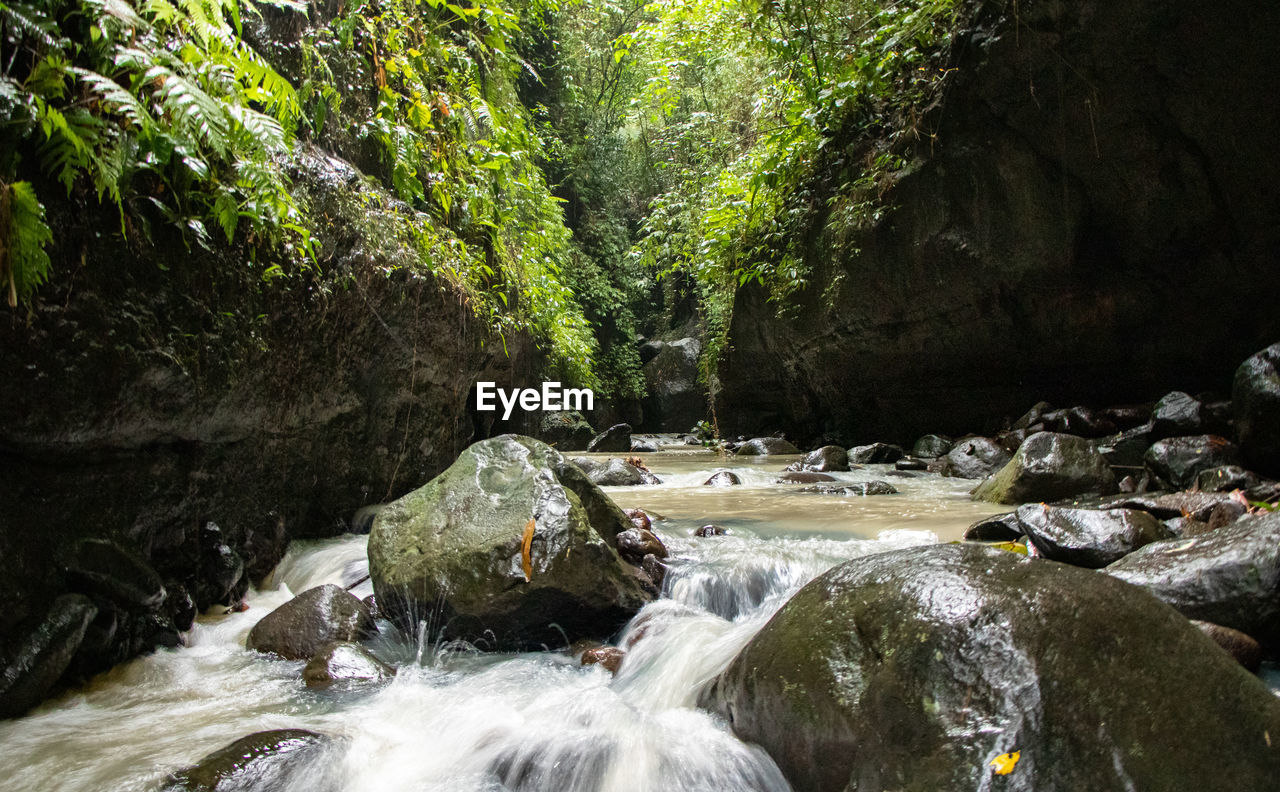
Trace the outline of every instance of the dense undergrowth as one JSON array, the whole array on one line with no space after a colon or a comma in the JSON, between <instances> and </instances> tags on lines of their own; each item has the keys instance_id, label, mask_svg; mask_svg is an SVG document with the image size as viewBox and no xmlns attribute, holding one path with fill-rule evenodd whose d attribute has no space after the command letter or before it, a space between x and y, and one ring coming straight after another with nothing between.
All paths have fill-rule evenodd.
<instances>
[{"instance_id":1,"label":"dense undergrowth","mask_svg":"<svg viewBox=\"0 0 1280 792\"><path fill-rule=\"evenodd\" d=\"M50 238L41 201L87 197L119 207L120 233L146 238L155 222L180 227L192 245L242 244L269 289L273 279L320 266L314 254L327 232L291 189L288 164L298 144L312 139L355 159L397 197L421 254L420 265L452 283L499 334L526 329L544 342L561 377L601 388L605 397L628 400L644 394L635 337L688 322L680 307L692 305L707 343L705 365L711 374L727 339L733 293L750 282L761 285L780 306L811 282L809 243L818 217L844 231L831 255L853 255L856 233L879 219L887 189L930 138L930 115L950 74L946 66L950 37L983 3L946 0L357 0L342 4L216 0L36 0L0 3L0 103L6 119L0 137L0 270L11 306L38 298L39 284L59 273L45 252ZM302 31L286 62L251 45L245 27L265 18L296 20Z\"/></svg>"}]
</instances>

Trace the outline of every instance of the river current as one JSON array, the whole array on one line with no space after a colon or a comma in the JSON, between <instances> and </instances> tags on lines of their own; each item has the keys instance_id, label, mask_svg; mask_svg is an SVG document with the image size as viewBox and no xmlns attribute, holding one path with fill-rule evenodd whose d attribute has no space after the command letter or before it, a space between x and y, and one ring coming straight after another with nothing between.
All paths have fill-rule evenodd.
<instances>
[{"instance_id":1,"label":"river current","mask_svg":"<svg viewBox=\"0 0 1280 792\"><path fill-rule=\"evenodd\" d=\"M297 727L339 737L297 789L351 792L660 792L787 790L788 786L766 753L736 739L721 719L696 707L698 695L797 588L843 560L896 548L958 539L969 523L1002 509L968 500L974 482L923 474L903 476L882 465L833 475L842 482L889 481L900 494L864 497L799 493L800 485L776 483L779 472L794 456L747 462L699 450L669 449L641 456L664 483L656 486L605 488L618 504L662 516L653 526L671 553L663 597L642 610L617 639L618 646L632 645L616 677L599 666L580 667L562 647L522 654L483 654L464 644L440 644L427 636L401 637L386 623L371 649L400 670L393 682L377 687L319 691L303 686L301 664L245 651L244 641L253 624L293 595L324 582L351 586L367 574L365 535L295 543L271 577L249 595L247 612L202 615L182 648L158 651L112 670L15 720L0 722L0 773L4 789L16 792L152 792L168 774L251 732ZM735 471L743 485L723 488L701 487L712 471ZM692 531L710 522L728 529L726 537L693 538ZM373 592L367 580L351 589L359 597Z\"/></svg>"}]
</instances>

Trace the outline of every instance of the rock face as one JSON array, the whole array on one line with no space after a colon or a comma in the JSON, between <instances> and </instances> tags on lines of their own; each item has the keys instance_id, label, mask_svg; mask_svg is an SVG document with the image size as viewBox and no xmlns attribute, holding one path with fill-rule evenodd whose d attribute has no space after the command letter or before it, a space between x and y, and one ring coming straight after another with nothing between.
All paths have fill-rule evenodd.
<instances>
[{"instance_id":1,"label":"rock face","mask_svg":"<svg viewBox=\"0 0 1280 792\"><path fill-rule=\"evenodd\" d=\"M6 648L6 665L0 677L0 717L16 717L38 703L69 666L84 639L85 633L98 611L89 598L76 594L61 595L52 602L47 611L30 629L21 631L25 638L22 643Z\"/></svg>"},{"instance_id":2,"label":"rock face","mask_svg":"<svg viewBox=\"0 0 1280 792\"><path fill-rule=\"evenodd\" d=\"M372 616L362 601L336 585L326 584L305 591L265 616L251 629L245 645L250 650L275 654L285 659L308 660L320 652L327 645L334 642L350 642L369 635L373 629Z\"/></svg>"},{"instance_id":3,"label":"rock face","mask_svg":"<svg viewBox=\"0 0 1280 792\"><path fill-rule=\"evenodd\" d=\"M1028 504L1019 508L1015 514L1020 527L1044 558L1083 567L1098 569L1117 561L1142 546L1172 537L1170 530L1159 520L1147 512L1131 509L1100 510L1059 508L1035 504Z\"/></svg>"},{"instance_id":4,"label":"rock face","mask_svg":"<svg viewBox=\"0 0 1280 792\"><path fill-rule=\"evenodd\" d=\"M956 434L983 429L994 416L1016 416L1040 398L1059 404L1115 404L1156 397L1177 387L1192 392L1221 389L1241 360L1280 338L1274 292L1258 286L1273 281L1280 240L1273 189L1280 181L1280 162L1267 142L1280 138L1280 114L1259 118L1257 96L1280 95L1280 18L1248 0L1216 5L1148 0L1086 0L1002 5L957 41L952 74L933 127L885 195L883 220L862 233L854 232L840 212L816 212L800 246L812 284L783 319L762 287L738 291L716 404L722 431L737 435L782 429L792 436L911 437L930 430ZM872 150L855 131L835 129L816 171L814 204L831 206L845 199L838 178L825 178ZM1186 313L1188 293L1197 295L1194 320L1170 321Z\"/></svg>"},{"instance_id":5,"label":"rock face","mask_svg":"<svg viewBox=\"0 0 1280 792\"><path fill-rule=\"evenodd\" d=\"M1151 544L1109 566L1105 572L1129 583L1142 587L1191 618L1210 622L1241 631L1255 638L1272 654L1280 649L1280 536L1280 513L1241 519L1230 525L1190 539L1176 539Z\"/></svg>"},{"instance_id":6,"label":"rock face","mask_svg":"<svg viewBox=\"0 0 1280 792\"><path fill-rule=\"evenodd\" d=\"M1280 343L1276 343L1248 358L1235 372L1232 389L1232 402L1237 433L1246 458L1257 470L1267 475L1280 477Z\"/></svg>"},{"instance_id":7,"label":"rock face","mask_svg":"<svg viewBox=\"0 0 1280 792\"><path fill-rule=\"evenodd\" d=\"M705 388L699 384L699 359L702 349L701 343L695 338L685 338L670 342L653 342L657 354L643 365L648 395L642 400L645 429L652 431L664 432L687 431L707 417L707 402Z\"/></svg>"},{"instance_id":8,"label":"rock face","mask_svg":"<svg viewBox=\"0 0 1280 792\"><path fill-rule=\"evenodd\" d=\"M606 639L656 593L652 580L618 557L616 536L633 527L629 519L578 468L548 446L530 438L506 435L473 444L449 469L422 488L383 508L375 521L369 540L370 570L380 610L399 625L412 629L419 619L430 619L429 628L494 649L534 648L584 638ZM530 519L535 521L527 556L528 576L522 546Z\"/></svg>"},{"instance_id":9,"label":"rock face","mask_svg":"<svg viewBox=\"0 0 1280 792\"><path fill-rule=\"evenodd\" d=\"M980 484L973 492L974 499L1008 504L1056 500L1086 493L1107 493L1115 491L1115 479L1105 460L1090 441L1071 435L1042 432L1028 438L1004 467Z\"/></svg>"},{"instance_id":10,"label":"rock face","mask_svg":"<svg viewBox=\"0 0 1280 792\"><path fill-rule=\"evenodd\" d=\"M702 700L729 720L736 734L767 749L797 791L1001 789L1042 792L1136 789L1264 790L1280 772L1280 755L1258 736L1280 728L1280 702L1184 618L1141 591L1089 571L973 545L938 545L875 555L845 563L808 584L781 609L720 676ZM1011 774L997 779L989 762L1014 750L1021 755Z\"/></svg>"},{"instance_id":11,"label":"rock face","mask_svg":"<svg viewBox=\"0 0 1280 792\"><path fill-rule=\"evenodd\" d=\"M312 764L323 757L332 740L322 735L299 729L282 729L251 734L207 756L195 765L178 772L168 779L161 792L234 792L240 790L281 790L291 788L305 788L319 792L331 792L338 787L333 780L326 781L323 772Z\"/></svg>"}]
</instances>

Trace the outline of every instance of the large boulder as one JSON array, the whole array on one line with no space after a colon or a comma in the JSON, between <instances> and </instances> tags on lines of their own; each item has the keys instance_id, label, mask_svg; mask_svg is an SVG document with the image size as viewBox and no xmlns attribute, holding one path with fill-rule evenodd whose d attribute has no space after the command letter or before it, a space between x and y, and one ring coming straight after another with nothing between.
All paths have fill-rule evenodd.
<instances>
[{"instance_id":1,"label":"large boulder","mask_svg":"<svg viewBox=\"0 0 1280 792\"><path fill-rule=\"evenodd\" d=\"M1162 522L1147 512L1134 509L1118 509L1104 510L1061 508L1038 504L1026 504L1014 513L1022 530L1044 558L1084 567L1098 569L1114 562L1137 549L1153 542L1172 538L1172 533Z\"/></svg>"},{"instance_id":2,"label":"large boulder","mask_svg":"<svg viewBox=\"0 0 1280 792\"><path fill-rule=\"evenodd\" d=\"M803 459L787 468L789 470L815 472L841 472L850 470L850 462L847 451L842 447L834 445L828 445L809 452L805 455Z\"/></svg>"},{"instance_id":3,"label":"large boulder","mask_svg":"<svg viewBox=\"0 0 1280 792\"><path fill-rule=\"evenodd\" d=\"M540 439L562 451L585 451L595 435L595 431L579 411L548 411L543 414L540 427Z\"/></svg>"},{"instance_id":4,"label":"large boulder","mask_svg":"<svg viewBox=\"0 0 1280 792\"><path fill-rule=\"evenodd\" d=\"M785 439L774 437L762 437L749 440L742 444L733 452L737 455L744 456L792 455L802 453L799 449Z\"/></svg>"},{"instance_id":5,"label":"large boulder","mask_svg":"<svg viewBox=\"0 0 1280 792\"><path fill-rule=\"evenodd\" d=\"M16 717L42 700L70 664L98 610L89 598L78 594L66 594L55 598L43 616L29 625L30 629L24 630L21 638L13 647L5 647L5 661L0 671L0 718Z\"/></svg>"},{"instance_id":6,"label":"large boulder","mask_svg":"<svg viewBox=\"0 0 1280 792\"><path fill-rule=\"evenodd\" d=\"M891 464L904 456L905 452L900 446L883 443L874 443L866 445L858 446L849 449L847 453L848 461L852 464Z\"/></svg>"},{"instance_id":7,"label":"large boulder","mask_svg":"<svg viewBox=\"0 0 1280 792\"><path fill-rule=\"evenodd\" d=\"M1267 515L1243 518L1232 524L1189 539L1176 539L1150 544L1107 567L1106 572L1129 583L1142 587L1191 618L1210 622L1235 629L1254 637L1272 654L1280 650L1280 512Z\"/></svg>"},{"instance_id":8,"label":"large boulder","mask_svg":"<svg viewBox=\"0 0 1280 792\"><path fill-rule=\"evenodd\" d=\"M631 439L632 427L628 424L623 423L614 425L595 436L589 443L586 450L590 452L629 452L631 448Z\"/></svg>"},{"instance_id":9,"label":"large boulder","mask_svg":"<svg viewBox=\"0 0 1280 792\"><path fill-rule=\"evenodd\" d=\"M316 792L330 792L338 788L338 778L320 765L333 739L302 729L278 729L248 735L205 757L196 764L175 773L167 779L161 792L246 792L253 790L307 789Z\"/></svg>"},{"instance_id":10,"label":"large boulder","mask_svg":"<svg viewBox=\"0 0 1280 792\"><path fill-rule=\"evenodd\" d=\"M610 458L603 461L586 457L571 457L571 461L584 471L591 482L599 486L629 486L658 484L662 482L651 471L636 466L620 458Z\"/></svg>"},{"instance_id":11,"label":"large boulder","mask_svg":"<svg viewBox=\"0 0 1280 792\"><path fill-rule=\"evenodd\" d=\"M276 655L289 660L308 660L319 652L329 643L350 641L369 636L374 630L373 619L366 605L358 598L336 585L324 584L305 591L263 617L250 631L246 643L247 649Z\"/></svg>"},{"instance_id":12,"label":"large boulder","mask_svg":"<svg viewBox=\"0 0 1280 792\"><path fill-rule=\"evenodd\" d=\"M983 479L1000 469L1010 461L1012 455L992 439L981 437L971 437L958 442L942 457L940 472L945 476L972 479Z\"/></svg>"},{"instance_id":13,"label":"large boulder","mask_svg":"<svg viewBox=\"0 0 1280 792\"><path fill-rule=\"evenodd\" d=\"M1262 738L1280 733L1280 701L1178 613L1139 590L1090 571L971 544L911 548L849 561L804 586L761 630L703 696L703 702L726 717L739 737L764 746L797 791L912 790L1011 790L1043 792L1194 789L1203 792L1269 789L1280 774L1280 753ZM1000 756L1008 774L996 776Z\"/></svg>"},{"instance_id":14,"label":"large boulder","mask_svg":"<svg viewBox=\"0 0 1280 792\"><path fill-rule=\"evenodd\" d=\"M974 499L1009 504L1062 499L1088 493L1107 493L1115 491L1115 478L1105 460L1090 441L1075 436L1041 431L1028 438L1004 467L978 485L973 494Z\"/></svg>"},{"instance_id":15,"label":"large boulder","mask_svg":"<svg viewBox=\"0 0 1280 792\"><path fill-rule=\"evenodd\" d=\"M1232 388L1232 401L1236 430L1245 457L1254 468L1268 476L1280 476L1280 342L1270 346L1245 360L1235 372Z\"/></svg>"},{"instance_id":16,"label":"large boulder","mask_svg":"<svg viewBox=\"0 0 1280 792\"><path fill-rule=\"evenodd\" d=\"M670 342L650 342L656 353L642 368L648 393L642 402L645 426L650 430L664 432L683 431L707 418L706 389L699 384L699 357L703 348L698 340L690 337Z\"/></svg>"},{"instance_id":17,"label":"large boulder","mask_svg":"<svg viewBox=\"0 0 1280 792\"><path fill-rule=\"evenodd\" d=\"M420 618L432 618L431 628L494 649L526 649L585 638L606 639L656 593L652 579L617 555L617 535L633 527L630 520L579 468L542 442L514 435L505 435L472 444L445 472L421 488L388 505L377 516L369 540L370 571L380 610L403 628L412 630Z\"/></svg>"},{"instance_id":18,"label":"large boulder","mask_svg":"<svg viewBox=\"0 0 1280 792\"><path fill-rule=\"evenodd\" d=\"M1238 464L1241 460L1238 448L1226 439L1214 434L1188 437L1175 437L1161 440L1153 444L1144 457L1147 470L1180 490L1186 488L1196 482L1199 473L1219 467Z\"/></svg>"},{"instance_id":19,"label":"large boulder","mask_svg":"<svg viewBox=\"0 0 1280 792\"><path fill-rule=\"evenodd\" d=\"M928 434L919 438L912 447L911 455L920 458L932 459L944 456L952 447L953 441L944 435Z\"/></svg>"}]
</instances>

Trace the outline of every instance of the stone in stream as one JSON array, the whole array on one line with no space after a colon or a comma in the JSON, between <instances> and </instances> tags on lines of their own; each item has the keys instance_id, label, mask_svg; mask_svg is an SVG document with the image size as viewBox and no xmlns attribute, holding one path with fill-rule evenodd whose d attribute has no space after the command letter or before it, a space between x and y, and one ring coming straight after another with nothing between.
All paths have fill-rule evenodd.
<instances>
[{"instance_id":1,"label":"stone in stream","mask_svg":"<svg viewBox=\"0 0 1280 792\"><path fill-rule=\"evenodd\" d=\"M905 452L900 446L883 443L874 443L850 448L847 453L848 461L852 464L891 464L904 456Z\"/></svg>"},{"instance_id":2,"label":"stone in stream","mask_svg":"<svg viewBox=\"0 0 1280 792\"><path fill-rule=\"evenodd\" d=\"M580 656L579 661L582 666L599 665L610 673L616 675L625 656L625 652L619 648L611 646L599 646L585 649Z\"/></svg>"},{"instance_id":3,"label":"stone in stream","mask_svg":"<svg viewBox=\"0 0 1280 792\"><path fill-rule=\"evenodd\" d=\"M1232 504L1234 500L1231 495L1224 493L1194 492L1177 492L1172 493L1136 495L1103 501L1099 508L1131 508L1146 511L1161 519L1171 519L1186 515L1200 521L1207 522L1215 509L1225 504ZM1242 505L1239 512L1243 512Z\"/></svg>"},{"instance_id":4,"label":"stone in stream","mask_svg":"<svg viewBox=\"0 0 1280 792\"><path fill-rule=\"evenodd\" d=\"M844 472L850 470L850 461L844 448L833 445L828 445L807 453L802 460L788 467L787 470L817 472Z\"/></svg>"},{"instance_id":5,"label":"stone in stream","mask_svg":"<svg viewBox=\"0 0 1280 792\"><path fill-rule=\"evenodd\" d=\"M909 456L903 457L895 461L895 470L901 472L920 471L924 471L928 469L928 463L921 459Z\"/></svg>"},{"instance_id":6,"label":"stone in stream","mask_svg":"<svg viewBox=\"0 0 1280 792\"><path fill-rule=\"evenodd\" d=\"M644 510L636 508L624 509L624 514L631 522L635 528L648 531L652 529L652 521L650 517Z\"/></svg>"},{"instance_id":7,"label":"stone in stream","mask_svg":"<svg viewBox=\"0 0 1280 792\"><path fill-rule=\"evenodd\" d=\"M1250 636L1230 628L1204 621L1192 620L1193 624L1213 640L1244 668L1252 673L1258 673L1262 658L1262 650L1258 642Z\"/></svg>"},{"instance_id":8,"label":"stone in stream","mask_svg":"<svg viewBox=\"0 0 1280 792\"><path fill-rule=\"evenodd\" d=\"M632 426L624 423L611 426L591 440L587 447L588 452L629 452L631 448L631 440Z\"/></svg>"},{"instance_id":9,"label":"stone in stream","mask_svg":"<svg viewBox=\"0 0 1280 792\"><path fill-rule=\"evenodd\" d=\"M723 527L713 524L707 524L695 530L693 536L701 538L715 537L727 535L728 531Z\"/></svg>"},{"instance_id":10,"label":"stone in stream","mask_svg":"<svg viewBox=\"0 0 1280 792\"><path fill-rule=\"evenodd\" d=\"M333 740L326 736L300 729L278 729L248 735L205 757L196 764L175 773L166 780L161 792L263 792L290 789L305 789L309 792L336 792L340 787L338 776L327 771L323 761Z\"/></svg>"},{"instance_id":11,"label":"stone in stream","mask_svg":"<svg viewBox=\"0 0 1280 792\"><path fill-rule=\"evenodd\" d=\"M1153 409L1151 419L1153 441L1172 437L1194 435L1202 433L1201 402L1188 394L1180 391L1174 391L1161 398Z\"/></svg>"},{"instance_id":12,"label":"stone in stream","mask_svg":"<svg viewBox=\"0 0 1280 792\"><path fill-rule=\"evenodd\" d=\"M719 487L741 485L741 480L737 475L730 471L718 471L707 479L703 484L707 486Z\"/></svg>"},{"instance_id":13,"label":"stone in stream","mask_svg":"<svg viewBox=\"0 0 1280 792\"><path fill-rule=\"evenodd\" d=\"M4 664L0 668L0 718L17 717L40 702L66 670L80 648L87 630L98 613L98 608L88 597L78 594L65 594L55 598L42 616L14 632L16 639L12 645L5 647Z\"/></svg>"},{"instance_id":14,"label":"stone in stream","mask_svg":"<svg viewBox=\"0 0 1280 792\"><path fill-rule=\"evenodd\" d=\"M971 479L981 479L990 475L1004 466L1011 458L1011 454L993 440L982 437L970 437L957 442L941 459L940 473L944 476Z\"/></svg>"},{"instance_id":15,"label":"stone in stream","mask_svg":"<svg viewBox=\"0 0 1280 792\"><path fill-rule=\"evenodd\" d=\"M1105 568L1108 574L1145 589L1191 618L1210 622L1241 631L1257 639L1269 653L1276 654L1280 648L1280 512L1241 518L1232 524L1190 539L1174 539L1150 544Z\"/></svg>"},{"instance_id":16,"label":"stone in stream","mask_svg":"<svg viewBox=\"0 0 1280 792\"><path fill-rule=\"evenodd\" d=\"M331 642L353 641L370 636L374 631L373 618L362 601L340 587L332 584L325 584L307 590L270 612L253 626L246 641L246 648L255 651L274 654L288 660L309 660Z\"/></svg>"},{"instance_id":17,"label":"stone in stream","mask_svg":"<svg viewBox=\"0 0 1280 792\"><path fill-rule=\"evenodd\" d=\"M1057 500L1089 493L1107 494L1115 491L1115 478L1105 460L1090 441L1073 435L1040 432L1028 438L1003 468L980 483L973 493L973 499L1008 504Z\"/></svg>"},{"instance_id":18,"label":"stone in stream","mask_svg":"<svg viewBox=\"0 0 1280 792\"><path fill-rule=\"evenodd\" d=\"M654 533L649 530L632 527L617 534L616 541L619 555L625 560L634 565L641 566L646 555L653 555L660 559L667 557L668 553L663 543Z\"/></svg>"},{"instance_id":19,"label":"stone in stream","mask_svg":"<svg viewBox=\"0 0 1280 792\"><path fill-rule=\"evenodd\" d=\"M1255 474L1236 465L1227 465L1200 471L1196 478L1195 489L1205 492L1230 492L1237 489L1246 490L1256 487L1261 483L1261 479Z\"/></svg>"},{"instance_id":20,"label":"stone in stream","mask_svg":"<svg viewBox=\"0 0 1280 792\"><path fill-rule=\"evenodd\" d=\"M584 471L591 482L599 486L629 486L652 485L661 483L657 477L649 471L616 457L601 461L585 457L573 457L569 460L577 465Z\"/></svg>"},{"instance_id":21,"label":"stone in stream","mask_svg":"<svg viewBox=\"0 0 1280 792\"><path fill-rule=\"evenodd\" d=\"M989 542L1000 542L1021 540L1024 536L1021 524L1017 517L1016 511L984 518L973 523L965 532L964 539L968 541Z\"/></svg>"},{"instance_id":22,"label":"stone in stream","mask_svg":"<svg viewBox=\"0 0 1280 792\"><path fill-rule=\"evenodd\" d=\"M1133 509L1094 510L1052 507L1044 504L1027 504L1016 510L1015 516L1023 532L1036 547L1041 557L1088 568L1098 569L1114 562L1144 545L1173 537L1171 531L1159 520L1147 512Z\"/></svg>"},{"instance_id":23,"label":"stone in stream","mask_svg":"<svg viewBox=\"0 0 1280 792\"><path fill-rule=\"evenodd\" d=\"M514 435L505 435L473 443L442 475L384 508L375 522L369 541L370 571L381 610L401 627L412 632L421 618L432 618L431 628L450 638L464 639L494 650L536 649L579 639L609 637L658 592L655 580L618 555L618 535L633 528L631 521L578 467L542 442Z\"/></svg>"},{"instance_id":24,"label":"stone in stream","mask_svg":"<svg viewBox=\"0 0 1280 792\"><path fill-rule=\"evenodd\" d=\"M761 437L746 441L735 449L734 454L741 456L793 455L803 453L786 439L775 437Z\"/></svg>"},{"instance_id":25,"label":"stone in stream","mask_svg":"<svg viewBox=\"0 0 1280 792\"><path fill-rule=\"evenodd\" d=\"M1276 477L1280 475L1280 342L1270 346L1247 359L1240 365L1235 373L1232 386L1232 401L1236 432L1243 454L1253 468L1265 475Z\"/></svg>"},{"instance_id":26,"label":"stone in stream","mask_svg":"<svg viewBox=\"0 0 1280 792\"><path fill-rule=\"evenodd\" d=\"M942 435L928 434L919 438L914 444L911 451L911 456L923 459L935 459L943 456L952 448L954 441L950 438Z\"/></svg>"},{"instance_id":27,"label":"stone in stream","mask_svg":"<svg viewBox=\"0 0 1280 792\"><path fill-rule=\"evenodd\" d=\"M898 494L898 490L886 482L878 481L863 482L837 485L820 485L805 487L796 491L802 493L811 493L827 495L854 496L869 496Z\"/></svg>"},{"instance_id":28,"label":"stone in stream","mask_svg":"<svg viewBox=\"0 0 1280 792\"><path fill-rule=\"evenodd\" d=\"M325 689L337 684L349 685L379 682L392 678L396 673L394 668L380 660L367 649L359 644L350 642L334 642L324 646L303 668L303 678L306 685L312 688Z\"/></svg>"},{"instance_id":29,"label":"stone in stream","mask_svg":"<svg viewBox=\"0 0 1280 792\"><path fill-rule=\"evenodd\" d=\"M1054 409L1050 403L1042 401L1036 404L1025 413L1011 425L1011 429L1016 430L1027 430L1032 426L1041 423L1041 418L1045 413L1050 412Z\"/></svg>"},{"instance_id":30,"label":"stone in stream","mask_svg":"<svg viewBox=\"0 0 1280 792\"><path fill-rule=\"evenodd\" d=\"M585 451L595 435L594 430L579 411L545 411L542 416L539 435L541 440L555 447L562 452L571 451Z\"/></svg>"},{"instance_id":31,"label":"stone in stream","mask_svg":"<svg viewBox=\"0 0 1280 792\"><path fill-rule=\"evenodd\" d=\"M1131 428L1117 434L1098 440L1096 444L1097 449L1112 467L1139 470L1143 468L1145 455L1154 441L1150 423Z\"/></svg>"},{"instance_id":32,"label":"stone in stream","mask_svg":"<svg viewBox=\"0 0 1280 792\"><path fill-rule=\"evenodd\" d=\"M1226 439L1215 435L1200 435L1200 436L1167 438L1154 443L1143 458L1148 470L1177 489L1185 489L1194 483L1201 472L1219 467L1239 464L1241 458L1237 446Z\"/></svg>"},{"instance_id":33,"label":"stone in stream","mask_svg":"<svg viewBox=\"0 0 1280 792\"><path fill-rule=\"evenodd\" d=\"M822 482L832 482L838 479L825 473L807 472L785 472L776 479L774 483L789 484L787 483L814 484Z\"/></svg>"},{"instance_id":34,"label":"stone in stream","mask_svg":"<svg viewBox=\"0 0 1280 792\"><path fill-rule=\"evenodd\" d=\"M659 451L658 443L654 440L632 438L629 450L633 453L653 453Z\"/></svg>"},{"instance_id":35,"label":"stone in stream","mask_svg":"<svg viewBox=\"0 0 1280 792\"><path fill-rule=\"evenodd\" d=\"M878 554L847 562L809 583L786 603L705 692L700 703L725 717L739 738L760 745L774 758L793 789L826 792L861 790L1014 790L1021 792L1079 792L1083 790L1196 790L1228 792L1269 789L1280 774L1280 750L1265 743L1264 734L1280 735L1280 701L1183 617L1142 591L1091 571L970 544L943 544ZM1017 751L1018 759L1006 776L995 776L994 759Z\"/></svg>"}]
</instances>

